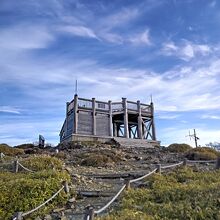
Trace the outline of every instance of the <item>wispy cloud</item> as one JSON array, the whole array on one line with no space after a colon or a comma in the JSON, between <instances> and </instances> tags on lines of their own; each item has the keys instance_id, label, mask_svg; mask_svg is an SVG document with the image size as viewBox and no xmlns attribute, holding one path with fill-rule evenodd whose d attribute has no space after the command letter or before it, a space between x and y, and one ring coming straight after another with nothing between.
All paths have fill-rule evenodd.
<instances>
[{"instance_id":1,"label":"wispy cloud","mask_svg":"<svg viewBox=\"0 0 220 220\"><path fill-rule=\"evenodd\" d=\"M53 35L50 32L47 28L48 27L37 25L30 25L26 24L28 25L19 25L5 28L1 30L0 31L0 48L5 49L11 50L28 49L33 49L44 48L48 46L54 39Z\"/></svg>"},{"instance_id":2,"label":"wispy cloud","mask_svg":"<svg viewBox=\"0 0 220 220\"><path fill-rule=\"evenodd\" d=\"M178 45L171 41L164 43L162 49L162 53L167 56L175 56L183 60L188 61L189 61L199 55L204 56L208 55L211 51L211 49L209 45L201 44L196 44L189 41L183 40L181 44Z\"/></svg>"},{"instance_id":3,"label":"wispy cloud","mask_svg":"<svg viewBox=\"0 0 220 220\"><path fill-rule=\"evenodd\" d=\"M5 113L20 114L21 114L21 110L15 107L9 106L0 106L0 114L1 112Z\"/></svg>"},{"instance_id":4,"label":"wispy cloud","mask_svg":"<svg viewBox=\"0 0 220 220\"><path fill-rule=\"evenodd\" d=\"M215 115L205 114L206 115L202 115L201 118L203 119L207 119L220 120L220 116L219 115Z\"/></svg>"},{"instance_id":5,"label":"wispy cloud","mask_svg":"<svg viewBox=\"0 0 220 220\"><path fill-rule=\"evenodd\" d=\"M60 27L58 30L63 32L71 34L77 36L83 37L94 38L98 39L98 38L92 29L91 29L87 27L81 26L62 26L64 27Z\"/></svg>"},{"instance_id":6,"label":"wispy cloud","mask_svg":"<svg viewBox=\"0 0 220 220\"><path fill-rule=\"evenodd\" d=\"M129 37L128 41L129 41L134 44L137 45L143 45L143 44L147 45L151 45L150 37L149 33L149 29L148 29L142 33L134 35L133 37Z\"/></svg>"}]
</instances>

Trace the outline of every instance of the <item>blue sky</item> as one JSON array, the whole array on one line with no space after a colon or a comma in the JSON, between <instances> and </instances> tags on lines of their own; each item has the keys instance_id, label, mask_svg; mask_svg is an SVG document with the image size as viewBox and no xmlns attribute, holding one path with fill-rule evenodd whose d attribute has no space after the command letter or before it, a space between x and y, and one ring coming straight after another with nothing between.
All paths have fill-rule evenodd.
<instances>
[{"instance_id":1,"label":"blue sky","mask_svg":"<svg viewBox=\"0 0 220 220\"><path fill-rule=\"evenodd\" d=\"M212 0L141 0L137 1L127 0L62 0L0 0L0 141L14 145L26 142L37 141L38 134L43 134L48 142L56 144L59 140L59 132L65 116L65 103L73 98L75 79L78 79L78 96L90 98L95 97L101 100L119 100L123 97L148 103L152 93L156 111L157 138L165 145L175 142L194 143L185 137L190 129L196 128L200 139L199 144L203 145L211 141L220 141L220 40L220 2Z\"/></svg>"}]
</instances>

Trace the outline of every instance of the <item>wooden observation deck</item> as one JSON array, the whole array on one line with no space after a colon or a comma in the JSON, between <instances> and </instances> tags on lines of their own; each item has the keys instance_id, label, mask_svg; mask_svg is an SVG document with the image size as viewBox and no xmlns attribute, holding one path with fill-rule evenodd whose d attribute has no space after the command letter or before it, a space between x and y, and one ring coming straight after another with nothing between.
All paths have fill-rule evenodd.
<instances>
[{"instance_id":1,"label":"wooden observation deck","mask_svg":"<svg viewBox=\"0 0 220 220\"><path fill-rule=\"evenodd\" d=\"M121 137L129 139L143 139L151 141L156 141L156 136L154 120L154 106L152 102L149 104L144 104L139 101L135 102L131 101L127 101L127 98L122 98L122 102L117 102L107 101L109 102L98 101L94 98L91 99L79 98L77 94L72 101L66 103L66 118L63 124L60 134L60 142L66 141L77 140L96 140L103 141L107 139L117 137Z\"/></svg>"}]
</instances>

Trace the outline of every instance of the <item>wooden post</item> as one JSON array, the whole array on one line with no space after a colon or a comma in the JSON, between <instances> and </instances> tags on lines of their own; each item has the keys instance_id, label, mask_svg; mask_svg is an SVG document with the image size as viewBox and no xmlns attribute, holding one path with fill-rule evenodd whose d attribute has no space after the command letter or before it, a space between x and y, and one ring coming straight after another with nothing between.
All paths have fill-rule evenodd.
<instances>
[{"instance_id":1,"label":"wooden post","mask_svg":"<svg viewBox=\"0 0 220 220\"><path fill-rule=\"evenodd\" d=\"M95 104L96 104L95 98L92 98L92 116L93 120L92 118L93 130L93 135L96 135L96 108Z\"/></svg>"},{"instance_id":2,"label":"wooden post","mask_svg":"<svg viewBox=\"0 0 220 220\"><path fill-rule=\"evenodd\" d=\"M70 190L69 189L68 182L66 181L64 181L64 190L66 194L69 194Z\"/></svg>"},{"instance_id":3,"label":"wooden post","mask_svg":"<svg viewBox=\"0 0 220 220\"><path fill-rule=\"evenodd\" d=\"M159 174L161 174L161 164L157 164L157 171L155 171Z\"/></svg>"},{"instance_id":4,"label":"wooden post","mask_svg":"<svg viewBox=\"0 0 220 220\"><path fill-rule=\"evenodd\" d=\"M18 171L18 165L19 167L18 162L18 160L15 160L14 163L14 172L17 173Z\"/></svg>"},{"instance_id":5,"label":"wooden post","mask_svg":"<svg viewBox=\"0 0 220 220\"><path fill-rule=\"evenodd\" d=\"M183 166L187 166L187 158L184 158L183 162Z\"/></svg>"},{"instance_id":6,"label":"wooden post","mask_svg":"<svg viewBox=\"0 0 220 220\"><path fill-rule=\"evenodd\" d=\"M216 161L216 169L220 169L220 157L218 157Z\"/></svg>"},{"instance_id":7,"label":"wooden post","mask_svg":"<svg viewBox=\"0 0 220 220\"><path fill-rule=\"evenodd\" d=\"M127 104L127 99L126 98L122 98L123 105L124 111L124 137L127 138L129 137L128 124L128 119Z\"/></svg>"},{"instance_id":8,"label":"wooden post","mask_svg":"<svg viewBox=\"0 0 220 220\"><path fill-rule=\"evenodd\" d=\"M137 101L138 115L138 138L141 139L143 138L143 134L142 123L141 108L141 105L139 100Z\"/></svg>"},{"instance_id":9,"label":"wooden post","mask_svg":"<svg viewBox=\"0 0 220 220\"><path fill-rule=\"evenodd\" d=\"M74 99L74 133L77 134L78 132L78 96L79 95L75 94Z\"/></svg>"},{"instance_id":10,"label":"wooden post","mask_svg":"<svg viewBox=\"0 0 220 220\"><path fill-rule=\"evenodd\" d=\"M125 185L126 185L125 189L128 190L130 189L130 180L126 180L125 178Z\"/></svg>"},{"instance_id":11,"label":"wooden post","mask_svg":"<svg viewBox=\"0 0 220 220\"><path fill-rule=\"evenodd\" d=\"M93 206L87 206L85 209L85 213L84 220L94 220L94 210Z\"/></svg>"},{"instance_id":12,"label":"wooden post","mask_svg":"<svg viewBox=\"0 0 220 220\"><path fill-rule=\"evenodd\" d=\"M22 220L23 219L22 214L24 213L20 212L17 212L17 214L16 212L12 218L14 220Z\"/></svg>"},{"instance_id":13,"label":"wooden post","mask_svg":"<svg viewBox=\"0 0 220 220\"><path fill-rule=\"evenodd\" d=\"M108 102L109 106L109 133L112 138L113 135L113 131L112 116L112 101L110 101Z\"/></svg>"},{"instance_id":14,"label":"wooden post","mask_svg":"<svg viewBox=\"0 0 220 220\"><path fill-rule=\"evenodd\" d=\"M156 142L156 133L155 129L154 114L154 106L152 101L151 104L151 111L152 117L151 121L152 129L152 140L155 140Z\"/></svg>"}]
</instances>

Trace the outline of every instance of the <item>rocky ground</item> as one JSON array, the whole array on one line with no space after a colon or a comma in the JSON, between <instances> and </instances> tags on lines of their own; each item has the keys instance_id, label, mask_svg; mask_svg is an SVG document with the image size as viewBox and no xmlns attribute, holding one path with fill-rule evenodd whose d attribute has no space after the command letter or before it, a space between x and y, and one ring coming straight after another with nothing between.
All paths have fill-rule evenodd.
<instances>
[{"instance_id":1,"label":"rocky ground","mask_svg":"<svg viewBox=\"0 0 220 220\"><path fill-rule=\"evenodd\" d=\"M78 144L66 145L60 145L58 148L60 152L56 155L63 158L65 162L65 169L71 174L73 186L77 193L77 195L72 204L68 209L62 210L59 214L53 216L63 216L62 219L83 219L85 207L92 205L96 209L103 207L117 192L127 179L132 179L143 175L149 172L155 168L156 164L166 165L176 163L184 160L184 153L173 153L169 152L164 148L144 148L120 146L112 144L94 144L76 143ZM193 165L197 169L201 169L206 170L213 169L213 164L204 164L202 165ZM134 187L139 187L140 183L132 185ZM115 207L118 201L117 200L111 209Z\"/></svg>"},{"instance_id":2,"label":"rocky ground","mask_svg":"<svg viewBox=\"0 0 220 220\"><path fill-rule=\"evenodd\" d=\"M183 160L185 156L184 153L173 153L164 148L157 147L153 148L134 147L120 146L115 143L105 143L107 144L79 142L77 143L72 143L62 144L54 148L38 149L40 148L27 147L25 150L25 158L30 154L47 154L55 156L64 161L64 169L68 171L72 179L72 183L71 187L76 191L76 196L68 201L66 207L62 207L53 211L50 215L46 215L44 219L75 219L73 220L83 219L86 206L92 205L96 209L103 207L115 195L126 180L139 177L149 172L155 168L157 164L165 165L177 163ZM213 164L205 164L201 165L194 165L196 169L208 170L213 168ZM140 183L131 185L134 187L139 187L142 183L141 181ZM111 207L111 209L118 205L118 200Z\"/></svg>"}]
</instances>

